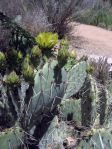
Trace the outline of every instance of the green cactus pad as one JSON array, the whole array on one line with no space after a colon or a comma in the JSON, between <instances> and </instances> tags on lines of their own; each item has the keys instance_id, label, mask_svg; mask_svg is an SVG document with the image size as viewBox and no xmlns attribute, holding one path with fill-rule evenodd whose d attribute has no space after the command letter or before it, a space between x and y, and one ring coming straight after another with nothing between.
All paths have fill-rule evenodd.
<instances>
[{"instance_id":1,"label":"green cactus pad","mask_svg":"<svg viewBox=\"0 0 112 149\"><path fill-rule=\"evenodd\" d=\"M83 85L87 76L86 70L87 64L85 61L83 61L79 63L72 68L68 73L67 79L66 83L67 81L67 86L65 96L64 94L64 99L67 99L74 95L78 92L79 92L79 91Z\"/></svg>"},{"instance_id":2,"label":"green cactus pad","mask_svg":"<svg viewBox=\"0 0 112 149\"><path fill-rule=\"evenodd\" d=\"M106 90L105 88L106 97L107 99L106 104L105 113L104 126L105 126L111 129L112 131L112 95L108 89Z\"/></svg>"},{"instance_id":3,"label":"green cactus pad","mask_svg":"<svg viewBox=\"0 0 112 149\"><path fill-rule=\"evenodd\" d=\"M80 96L81 100L81 104L82 118L82 125L89 127L90 126L94 124L94 126L98 124L99 122L97 121L96 123L96 117L98 120L98 111L99 105L98 90L96 82L91 76L92 75L88 75L88 77L87 77L84 85L81 91L81 96L80 94L81 98Z\"/></svg>"},{"instance_id":4,"label":"green cactus pad","mask_svg":"<svg viewBox=\"0 0 112 149\"><path fill-rule=\"evenodd\" d=\"M29 114L31 117L30 121L32 122L36 120L38 116L42 112L46 113L46 111L50 111L60 103L62 99L66 99L69 98L78 92L83 85L86 78L86 62L81 62L75 66L69 71L71 72L66 72L65 67L61 68L58 66L58 62L55 60L45 64L43 68L39 71L38 72L35 77L34 94L34 95L32 98L32 100L30 105L28 108Z\"/></svg>"},{"instance_id":5,"label":"green cactus pad","mask_svg":"<svg viewBox=\"0 0 112 149\"><path fill-rule=\"evenodd\" d=\"M62 100L62 101L59 107L60 113L63 120L67 121L71 120L69 121L73 120L77 125L81 125L81 100L79 99L80 100L69 99L65 99L67 100Z\"/></svg>"},{"instance_id":6,"label":"green cactus pad","mask_svg":"<svg viewBox=\"0 0 112 149\"><path fill-rule=\"evenodd\" d=\"M99 98L98 94L99 96L99 91L96 80L90 75L89 74L89 78L91 83L91 88L90 95L92 103L91 104L92 109L91 114L91 124L95 125L93 126L99 125L100 122L99 117L98 111L99 107Z\"/></svg>"},{"instance_id":7,"label":"green cactus pad","mask_svg":"<svg viewBox=\"0 0 112 149\"><path fill-rule=\"evenodd\" d=\"M9 129L7 129L3 132L0 132L0 149L19 149L17 148L23 144L23 133L21 128L19 127L13 127Z\"/></svg>"},{"instance_id":8,"label":"green cactus pad","mask_svg":"<svg viewBox=\"0 0 112 149\"><path fill-rule=\"evenodd\" d=\"M89 137L89 135L86 139L82 140L76 148L77 149L112 149L112 134L107 130L103 128L104 129L94 129L91 131L91 135L93 136Z\"/></svg>"},{"instance_id":9,"label":"green cactus pad","mask_svg":"<svg viewBox=\"0 0 112 149\"><path fill-rule=\"evenodd\" d=\"M52 121L47 131L41 140L39 144L39 148L43 149L47 149L50 144L51 146L56 143L56 144L60 144L61 148L57 148L60 149L64 149L63 146L63 141L68 137L72 137L73 135L73 129L70 129L70 128L66 123L62 121L63 122L58 122L58 117L56 116Z\"/></svg>"},{"instance_id":10,"label":"green cactus pad","mask_svg":"<svg viewBox=\"0 0 112 149\"><path fill-rule=\"evenodd\" d=\"M54 61L45 64L42 70L38 71L38 72L35 77L34 94L33 98L32 96L32 101L29 107L29 114L32 118L31 122L35 121L38 117L37 115L38 115L42 112L46 113L46 111L51 110L58 104L63 97L64 93L64 81L65 83L67 73L66 72L64 69L64 68L60 70L60 74L58 69L57 71L56 69L58 62L54 60Z\"/></svg>"}]
</instances>

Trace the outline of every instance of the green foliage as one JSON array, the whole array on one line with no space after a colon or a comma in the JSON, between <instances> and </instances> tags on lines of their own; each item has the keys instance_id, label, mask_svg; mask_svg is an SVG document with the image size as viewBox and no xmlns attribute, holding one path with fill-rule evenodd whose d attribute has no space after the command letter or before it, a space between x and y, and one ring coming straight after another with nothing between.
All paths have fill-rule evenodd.
<instances>
[{"instance_id":1,"label":"green foliage","mask_svg":"<svg viewBox=\"0 0 112 149\"><path fill-rule=\"evenodd\" d=\"M42 50L44 49L47 50L45 49L49 50L53 48L58 42L58 35L51 32L42 32L44 33L40 33L35 39L38 45Z\"/></svg>"},{"instance_id":2,"label":"green foliage","mask_svg":"<svg viewBox=\"0 0 112 149\"><path fill-rule=\"evenodd\" d=\"M110 9L104 9L106 8L102 9L98 9L92 8L94 9L86 10L82 13L84 14L79 14L79 16L77 20L78 21L84 23L98 26L109 29L110 30L112 30L112 10Z\"/></svg>"},{"instance_id":3,"label":"green foliage","mask_svg":"<svg viewBox=\"0 0 112 149\"><path fill-rule=\"evenodd\" d=\"M13 71L11 73L5 76L5 83L10 86L17 86L15 85L19 84L19 76L15 73L17 72Z\"/></svg>"},{"instance_id":4,"label":"green foliage","mask_svg":"<svg viewBox=\"0 0 112 149\"><path fill-rule=\"evenodd\" d=\"M4 67L6 63L6 58L4 53L2 52L0 52L0 69Z\"/></svg>"}]
</instances>

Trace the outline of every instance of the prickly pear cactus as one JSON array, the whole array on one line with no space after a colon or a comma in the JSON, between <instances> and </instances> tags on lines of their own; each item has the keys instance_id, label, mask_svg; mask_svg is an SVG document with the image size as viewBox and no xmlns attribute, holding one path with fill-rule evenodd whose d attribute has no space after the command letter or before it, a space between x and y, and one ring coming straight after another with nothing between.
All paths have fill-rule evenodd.
<instances>
[{"instance_id":1,"label":"prickly pear cactus","mask_svg":"<svg viewBox=\"0 0 112 149\"><path fill-rule=\"evenodd\" d=\"M51 110L59 103L63 96L64 92L64 83L66 79L67 75L66 71L64 69L56 70L57 65L57 61L53 61L50 63L46 63L43 68L42 70L38 71L38 73L36 75L35 79L34 92L34 96L32 98L31 103L29 107L28 116L32 117L31 118L31 123L37 119L40 114L40 117L42 112L46 113L46 112Z\"/></svg>"},{"instance_id":2,"label":"prickly pear cactus","mask_svg":"<svg viewBox=\"0 0 112 149\"><path fill-rule=\"evenodd\" d=\"M24 140L24 135L23 130L19 127L13 126L15 127L13 127L9 129L4 130L6 131L0 132L0 149L18 149L18 147L22 146L24 141L23 138Z\"/></svg>"},{"instance_id":3,"label":"prickly pear cactus","mask_svg":"<svg viewBox=\"0 0 112 149\"><path fill-rule=\"evenodd\" d=\"M62 120L67 121L74 121L76 125L80 125L79 126L81 125L81 120L82 116L81 111L81 99L77 100L73 99L65 99L64 101L63 99L59 107L60 116Z\"/></svg>"},{"instance_id":4,"label":"prickly pear cactus","mask_svg":"<svg viewBox=\"0 0 112 149\"><path fill-rule=\"evenodd\" d=\"M112 95L108 89L106 90L105 90L107 101L106 102L105 113L104 122L104 126L109 127L107 128L112 128L111 125L112 127Z\"/></svg>"},{"instance_id":5,"label":"prickly pear cactus","mask_svg":"<svg viewBox=\"0 0 112 149\"><path fill-rule=\"evenodd\" d=\"M58 66L58 62L54 60L49 63L46 63L43 68L42 70L38 71L38 72L35 78L34 92L34 96L33 96L30 104L28 108L28 120L30 116L30 120L32 123L38 118L36 117L40 118L36 115L40 115L41 116L43 112L46 113L46 111L51 110L55 107L60 103L62 99L66 99L69 98L75 94L80 90L84 83L87 75L86 70L86 63L87 62L83 61L79 63L75 66L68 72L62 66L62 68Z\"/></svg>"},{"instance_id":6,"label":"prickly pear cactus","mask_svg":"<svg viewBox=\"0 0 112 149\"><path fill-rule=\"evenodd\" d=\"M95 79L90 75L89 76L89 77L91 85L90 95L91 101L91 105L92 109L91 114L91 124L95 126L95 125L99 125L99 122L100 124L98 117L99 119L99 112L98 114L99 106L99 98L98 94L99 96L99 91L97 83Z\"/></svg>"},{"instance_id":7,"label":"prickly pear cactus","mask_svg":"<svg viewBox=\"0 0 112 149\"><path fill-rule=\"evenodd\" d=\"M64 95L63 99L67 99L74 95L78 92L79 92L79 91L83 85L87 76L86 70L87 66L87 63L85 61L81 61L83 62L80 62L71 69L68 73L67 80L66 79L67 84L66 91Z\"/></svg>"},{"instance_id":8,"label":"prickly pear cactus","mask_svg":"<svg viewBox=\"0 0 112 149\"><path fill-rule=\"evenodd\" d=\"M63 122L59 122L58 119L58 117L56 116L52 121L52 122L49 127L47 131L41 140L39 144L39 148L42 149L46 149L49 147L47 146L52 146L54 144L59 144L60 147L57 149L64 149L63 145L63 141L68 137L72 137L73 135L73 129L68 126L67 125L66 123L62 121Z\"/></svg>"},{"instance_id":9,"label":"prickly pear cactus","mask_svg":"<svg viewBox=\"0 0 112 149\"><path fill-rule=\"evenodd\" d=\"M82 89L81 95L78 96L82 99L68 99L62 100L60 105L59 107L60 113L62 120L69 121L74 121L76 124L81 125L85 125L89 124L89 126L94 125L94 128L97 125L99 125L99 119L98 115L99 101L98 93L99 93L96 82L90 75L88 75L88 79L86 79L86 81Z\"/></svg>"},{"instance_id":10,"label":"prickly pear cactus","mask_svg":"<svg viewBox=\"0 0 112 149\"><path fill-rule=\"evenodd\" d=\"M82 119L82 125L85 126L89 127L89 126L93 125L93 124L95 121L98 114L99 103L98 90L96 82L89 74L88 77L86 79L85 83L80 92L81 103Z\"/></svg>"},{"instance_id":11,"label":"prickly pear cactus","mask_svg":"<svg viewBox=\"0 0 112 149\"><path fill-rule=\"evenodd\" d=\"M92 132L88 135L91 135L89 136L80 142L79 145L75 148L78 149L111 149L112 147L112 136L111 132L108 131L110 130L107 130L104 128L100 129L94 129L90 131Z\"/></svg>"},{"instance_id":12,"label":"prickly pear cactus","mask_svg":"<svg viewBox=\"0 0 112 149\"><path fill-rule=\"evenodd\" d=\"M7 126L5 120L5 128L3 127L6 133L1 132L0 137L0 149L6 149L11 148L15 149L19 147L23 142L27 143L28 142L21 131L19 127L15 128L14 124L18 122L24 131L28 133L33 132L32 134L35 136L35 130L39 128L37 122L43 126L42 121L48 113L52 114L55 110L60 103L62 104L61 111L64 115L62 118L62 122L58 122L58 118L55 117L46 133L43 137L41 141L40 148L46 149L48 147L44 141L44 139L48 138L47 145L55 142L59 144L61 149L63 148L63 140L67 137L72 136L73 129L67 125L65 121L69 119L73 115L73 120L76 124L80 125L82 118L82 103L83 99L76 100L66 100L71 98L77 94L81 90L84 85L87 78L87 61L85 60L77 61L75 52L70 54L68 50L69 46L67 42L63 40L60 44L60 49L56 55L52 48L56 45L58 41L58 37L55 33L54 36L51 32L51 34L47 34L49 41L45 40L45 36L43 36L41 41L37 41L39 48L37 45L32 48L22 52L22 49L11 49L7 51L3 51L0 55L0 75L3 75L0 79L2 86L2 92L0 89L0 117L4 118L4 111L7 116L5 119L10 116L11 124ZM52 36L54 39L54 43L52 43ZM41 138L36 137L39 141ZM3 93L5 93L4 96L2 95ZM12 129L5 129L10 128Z\"/></svg>"}]
</instances>

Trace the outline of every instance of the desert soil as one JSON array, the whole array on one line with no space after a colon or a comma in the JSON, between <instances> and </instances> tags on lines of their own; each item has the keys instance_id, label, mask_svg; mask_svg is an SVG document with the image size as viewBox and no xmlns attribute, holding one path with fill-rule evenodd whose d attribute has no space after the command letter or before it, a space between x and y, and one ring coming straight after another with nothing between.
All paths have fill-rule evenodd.
<instances>
[{"instance_id":1,"label":"desert soil","mask_svg":"<svg viewBox=\"0 0 112 149\"><path fill-rule=\"evenodd\" d=\"M108 30L93 26L89 25L79 24L72 23L74 24L72 24L73 28L70 35L70 42L73 48L77 49L77 51L79 55L93 55L102 56L111 57L112 59L112 31L108 31Z\"/></svg>"}]
</instances>

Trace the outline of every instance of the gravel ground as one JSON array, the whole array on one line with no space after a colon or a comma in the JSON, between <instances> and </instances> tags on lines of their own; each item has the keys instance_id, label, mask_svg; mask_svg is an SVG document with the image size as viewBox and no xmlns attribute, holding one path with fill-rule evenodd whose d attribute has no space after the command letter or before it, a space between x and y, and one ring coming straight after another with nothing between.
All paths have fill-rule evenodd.
<instances>
[{"instance_id":1,"label":"gravel ground","mask_svg":"<svg viewBox=\"0 0 112 149\"><path fill-rule=\"evenodd\" d=\"M112 58L112 31L110 31L97 27L89 25L79 24L72 23L73 28L71 32L69 38L70 36L70 46L71 44L72 48L77 49L78 55L88 55L105 56L111 58Z\"/></svg>"}]
</instances>

